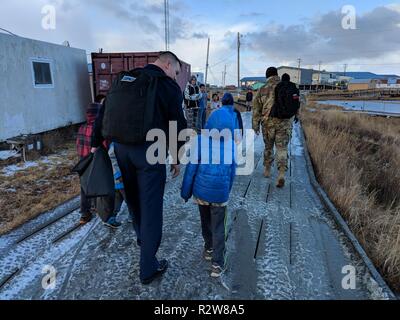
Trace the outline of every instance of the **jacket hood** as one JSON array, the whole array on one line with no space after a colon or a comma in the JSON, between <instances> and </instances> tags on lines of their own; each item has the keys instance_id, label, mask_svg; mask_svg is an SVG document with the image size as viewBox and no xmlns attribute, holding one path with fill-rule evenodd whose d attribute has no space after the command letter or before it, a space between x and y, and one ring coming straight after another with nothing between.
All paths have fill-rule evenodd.
<instances>
[{"instance_id":1,"label":"jacket hood","mask_svg":"<svg viewBox=\"0 0 400 320\"><path fill-rule=\"evenodd\" d=\"M235 116L234 109L233 105L224 105L226 106L222 106L219 110L214 111L214 112L209 119L206 125L205 129L210 130L217 129L215 130L221 131L225 129L228 129L233 131L235 128L235 122L231 119L235 119Z\"/></svg>"}]
</instances>

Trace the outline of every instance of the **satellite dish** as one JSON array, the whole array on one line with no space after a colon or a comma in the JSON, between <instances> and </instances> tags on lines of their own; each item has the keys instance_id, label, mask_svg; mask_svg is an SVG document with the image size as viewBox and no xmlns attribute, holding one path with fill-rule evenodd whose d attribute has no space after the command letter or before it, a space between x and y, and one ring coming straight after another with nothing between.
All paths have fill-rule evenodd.
<instances>
[{"instance_id":1,"label":"satellite dish","mask_svg":"<svg viewBox=\"0 0 400 320\"><path fill-rule=\"evenodd\" d=\"M62 44L63 46L70 47L70 45L69 41L64 41Z\"/></svg>"}]
</instances>

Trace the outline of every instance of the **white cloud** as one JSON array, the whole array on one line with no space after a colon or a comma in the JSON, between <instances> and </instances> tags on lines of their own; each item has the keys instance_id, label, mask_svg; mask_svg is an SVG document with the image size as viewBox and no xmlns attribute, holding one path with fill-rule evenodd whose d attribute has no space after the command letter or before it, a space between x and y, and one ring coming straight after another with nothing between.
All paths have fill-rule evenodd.
<instances>
[{"instance_id":1,"label":"white cloud","mask_svg":"<svg viewBox=\"0 0 400 320\"><path fill-rule=\"evenodd\" d=\"M322 14L320 18L309 18L304 24L284 26L272 22L266 24L262 29L250 15L248 19L230 24L214 16L199 14L199 10L193 12L183 0L171 0L171 48L185 61L191 64L193 70L204 71L206 62L207 37L211 37L210 60L210 81L220 83L225 63L227 67L227 82L231 84L237 83L237 63L236 50L237 32L242 33L242 60L241 64L242 76L251 75L263 75L268 65L296 65L296 59L301 56L305 65L317 67L318 61L322 60L326 69L342 69L344 63L349 63L349 69L389 73L400 73L399 56L400 44L398 40L399 30L395 28L400 22L400 4L393 4L377 8L358 17L359 30L355 30L352 35L344 34L340 26L340 13L332 12ZM93 52L102 47L106 52L133 51L156 51L164 49L163 0L120 0L116 1L104 0L4 0L0 14L0 26L22 36L57 43L67 40L73 45ZM57 29L53 31L46 31L41 28L41 6L51 3L55 5L57 10Z\"/></svg>"}]
</instances>

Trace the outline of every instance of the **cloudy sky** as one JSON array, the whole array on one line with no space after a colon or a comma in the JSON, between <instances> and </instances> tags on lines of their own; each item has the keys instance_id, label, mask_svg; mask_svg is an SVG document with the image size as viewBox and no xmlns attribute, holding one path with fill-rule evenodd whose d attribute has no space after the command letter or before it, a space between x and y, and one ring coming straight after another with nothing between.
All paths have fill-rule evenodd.
<instances>
[{"instance_id":1,"label":"cloudy sky","mask_svg":"<svg viewBox=\"0 0 400 320\"><path fill-rule=\"evenodd\" d=\"M262 0L170 0L171 48L185 61L191 64L194 71L204 71L206 62L207 37L211 37L210 66L210 82L220 84L223 70L227 64L227 84L237 84L236 57L236 43L237 31L242 34L242 47L241 76L262 76L269 65L297 65L297 59L301 57L303 66L317 69L320 61L323 69L342 72L346 63L348 71L368 71L380 73L400 73L400 3L375 0L325 1L305 0L268 1ZM135 51L158 51L164 49L164 0L1 0L0 27L22 36L60 44L67 39L73 47L85 49L89 53L103 47L105 52ZM42 7L52 5L56 10L56 29L46 30L42 26L43 15ZM352 20L349 12L341 12L345 5L353 5L357 19ZM345 25L355 20L355 29L343 29L343 20Z\"/></svg>"}]
</instances>

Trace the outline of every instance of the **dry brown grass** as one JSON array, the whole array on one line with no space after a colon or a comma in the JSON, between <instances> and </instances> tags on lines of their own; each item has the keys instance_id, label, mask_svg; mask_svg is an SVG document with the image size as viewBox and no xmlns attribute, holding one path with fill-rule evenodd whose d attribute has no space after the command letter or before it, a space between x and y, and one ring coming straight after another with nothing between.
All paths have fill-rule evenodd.
<instances>
[{"instance_id":1,"label":"dry brown grass","mask_svg":"<svg viewBox=\"0 0 400 320\"><path fill-rule=\"evenodd\" d=\"M400 119L388 119L356 114L344 113L337 110L319 110L311 112L306 107L302 113L302 119L307 140L307 144L316 170L317 178L339 210L370 257L394 290L400 291Z\"/></svg>"},{"instance_id":2,"label":"dry brown grass","mask_svg":"<svg viewBox=\"0 0 400 320\"><path fill-rule=\"evenodd\" d=\"M5 233L21 225L25 222L79 194L80 191L79 180L77 176L70 173L71 167L77 162L77 158L74 144L69 144L63 147L66 148L65 153L61 156L51 156L52 159L57 162L57 165L51 165L46 163L42 163L37 167L33 167L16 173L12 176L8 177L0 175L0 190L1 194L0 203L0 235Z\"/></svg>"}]
</instances>

